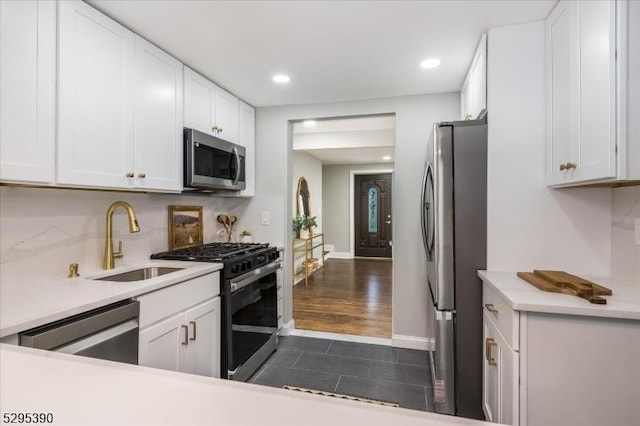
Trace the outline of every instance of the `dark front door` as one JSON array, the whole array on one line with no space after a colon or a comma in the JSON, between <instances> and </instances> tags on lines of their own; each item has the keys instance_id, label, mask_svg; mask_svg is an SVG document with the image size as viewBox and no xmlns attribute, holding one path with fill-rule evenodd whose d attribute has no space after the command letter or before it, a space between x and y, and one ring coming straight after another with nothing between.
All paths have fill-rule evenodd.
<instances>
[{"instance_id":1,"label":"dark front door","mask_svg":"<svg viewBox=\"0 0 640 426\"><path fill-rule=\"evenodd\" d=\"M391 173L364 175L355 175L355 198L355 256L372 257L391 257L391 242L392 238L391 213L392 198L391 189Z\"/></svg>"}]
</instances>

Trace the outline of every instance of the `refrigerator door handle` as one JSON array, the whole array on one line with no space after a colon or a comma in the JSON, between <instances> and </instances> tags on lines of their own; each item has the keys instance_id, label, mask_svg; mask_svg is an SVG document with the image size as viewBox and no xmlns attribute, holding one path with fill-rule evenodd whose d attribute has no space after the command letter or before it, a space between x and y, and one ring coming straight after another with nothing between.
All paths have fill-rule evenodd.
<instances>
[{"instance_id":1,"label":"refrigerator door handle","mask_svg":"<svg viewBox=\"0 0 640 426\"><path fill-rule=\"evenodd\" d=\"M421 227L424 247L428 260L432 261L433 254L434 234L434 225L431 220L433 213L433 173L431 164L426 165L422 186L421 203Z\"/></svg>"}]
</instances>

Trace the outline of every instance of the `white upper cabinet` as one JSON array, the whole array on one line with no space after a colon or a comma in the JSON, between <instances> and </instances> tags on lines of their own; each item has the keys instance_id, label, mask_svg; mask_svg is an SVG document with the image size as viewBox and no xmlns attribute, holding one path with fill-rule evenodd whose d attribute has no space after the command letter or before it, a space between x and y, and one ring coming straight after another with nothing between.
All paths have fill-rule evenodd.
<instances>
[{"instance_id":1,"label":"white upper cabinet","mask_svg":"<svg viewBox=\"0 0 640 426\"><path fill-rule=\"evenodd\" d=\"M135 35L125 28L86 4L75 2L59 2L59 84L58 155L57 182L63 184L122 188L131 186L133 178L133 109L134 105L133 78Z\"/></svg>"},{"instance_id":2,"label":"white upper cabinet","mask_svg":"<svg viewBox=\"0 0 640 426\"><path fill-rule=\"evenodd\" d=\"M134 144L134 172L135 186L140 188L161 189L181 191L183 187L182 165L183 153L182 145L183 133L183 65L176 59L139 37L136 37L135 73Z\"/></svg>"},{"instance_id":3,"label":"white upper cabinet","mask_svg":"<svg viewBox=\"0 0 640 426\"><path fill-rule=\"evenodd\" d=\"M56 2L26 1L0 1L0 180L27 183L51 183L54 177L55 151L55 122Z\"/></svg>"},{"instance_id":4,"label":"white upper cabinet","mask_svg":"<svg viewBox=\"0 0 640 426\"><path fill-rule=\"evenodd\" d=\"M255 109L244 102L239 102L239 144L245 147L245 176L246 186L244 190L239 193L239 196L250 197L255 196Z\"/></svg>"},{"instance_id":5,"label":"white upper cabinet","mask_svg":"<svg viewBox=\"0 0 640 426\"><path fill-rule=\"evenodd\" d=\"M78 186L167 191L181 191L182 185L182 64L173 58L83 2L61 2L59 14L59 110L57 184Z\"/></svg>"},{"instance_id":6,"label":"white upper cabinet","mask_svg":"<svg viewBox=\"0 0 640 426\"><path fill-rule=\"evenodd\" d=\"M483 34L478 45L470 67L461 88L461 118L465 120L476 119L484 115L487 109L486 88L486 63L487 47L486 34Z\"/></svg>"},{"instance_id":7,"label":"white upper cabinet","mask_svg":"<svg viewBox=\"0 0 640 426\"><path fill-rule=\"evenodd\" d=\"M624 127L629 109L625 102L632 93L627 91L627 83L639 77L627 73L625 64L635 53L633 49L638 49L639 42L627 37L629 29L639 24L630 19L627 25L627 2L603 1L575 2L564 0L559 2L546 21L546 62L547 120L546 124L547 146L547 184L553 186L569 186L579 184L601 183L640 179L640 158L629 163L629 153L633 153L640 141L626 135Z\"/></svg>"},{"instance_id":8,"label":"white upper cabinet","mask_svg":"<svg viewBox=\"0 0 640 426\"><path fill-rule=\"evenodd\" d=\"M234 143L238 143L239 125L239 100L229 93L218 87L213 83L185 66L184 71L184 122L185 127L194 129Z\"/></svg>"}]
</instances>

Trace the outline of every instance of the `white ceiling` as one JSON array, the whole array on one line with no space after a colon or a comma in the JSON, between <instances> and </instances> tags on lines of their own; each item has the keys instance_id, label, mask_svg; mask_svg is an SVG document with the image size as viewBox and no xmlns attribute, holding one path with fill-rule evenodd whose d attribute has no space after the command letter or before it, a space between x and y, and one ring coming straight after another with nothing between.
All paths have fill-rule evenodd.
<instances>
[{"instance_id":1,"label":"white ceiling","mask_svg":"<svg viewBox=\"0 0 640 426\"><path fill-rule=\"evenodd\" d=\"M491 27L544 19L557 0L429 1L247 1L87 0L92 5L162 48L240 98L255 106L265 106L324 102L458 91L470 62L480 35ZM428 57L438 57L442 66L431 70L418 68L419 62ZM271 78L274 73L285 73L291 76L291 82L286 85L273 84Z\"/></svg>"},{"instance_id":2,"label":"white ceiling","mask_svg":"<svg viewBox=\"0 0 640 426\"><path fill-rule=\"evenodd\" d=\"M319 159L324 165L351 164L393 163L395 139L395 114L316 120L311 126L302 121L293 123L293 150L305 152Z\"/></svg>"}]
</instances>

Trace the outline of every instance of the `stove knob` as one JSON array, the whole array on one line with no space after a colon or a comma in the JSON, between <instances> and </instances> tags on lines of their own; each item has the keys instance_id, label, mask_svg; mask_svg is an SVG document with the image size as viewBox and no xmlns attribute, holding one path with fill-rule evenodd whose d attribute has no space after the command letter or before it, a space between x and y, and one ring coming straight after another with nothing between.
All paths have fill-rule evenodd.
<instances>
[{"instance_id":1,"label":"stove knob","mask_svg":"<svg viewBox=\"0 0 640 426\"><path fill-rule=\"evenodd\" d=\"M248 260L250 261L247 261L247 268L249 271L252 267L252 261Z\"/></svg>"}]
</instances>

